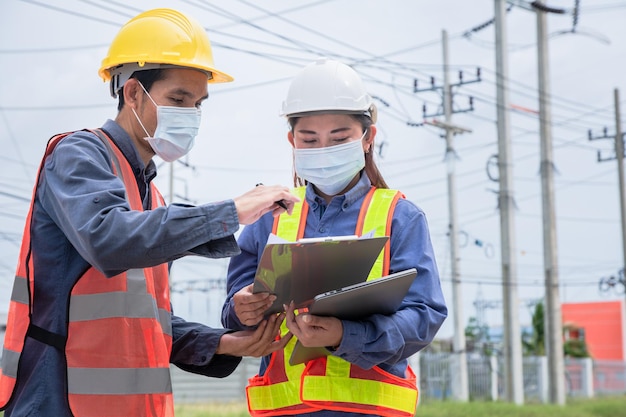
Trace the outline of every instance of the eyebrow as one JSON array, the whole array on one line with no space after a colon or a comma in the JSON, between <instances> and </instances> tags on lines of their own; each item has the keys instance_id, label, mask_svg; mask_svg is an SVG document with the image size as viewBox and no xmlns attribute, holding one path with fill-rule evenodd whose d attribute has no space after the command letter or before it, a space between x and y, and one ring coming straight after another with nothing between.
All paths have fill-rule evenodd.
<instances>
[{"instance_id":1,"label":"eyebrow","mask_svg":"<svg viewBox=\"0 0 626 417\"><path fill-rule=\"evenodd\" d=\"M330 134L335 134L340 133L351 130L351 128L349 127L342 127L340 128L334 129L330 131ZM318 132L316 131L304 129L299 129L296 131L302 134L317 134Z\"/></svg>"},{"instance_id":2,"label":"eyebrow","mask_svg":"<svg viewBox=\"0 0 626 417\"><path fill-rule=\"evenodd\" d=\"M193 98L193 94L187 90L186 90L182 88L178 88L176 89L171 91L170 94L182 95L188 97ZM200 98L199 100L202 101L208 99L209 96L208 93L207 94Z\"/></svg>"}]
</instances>

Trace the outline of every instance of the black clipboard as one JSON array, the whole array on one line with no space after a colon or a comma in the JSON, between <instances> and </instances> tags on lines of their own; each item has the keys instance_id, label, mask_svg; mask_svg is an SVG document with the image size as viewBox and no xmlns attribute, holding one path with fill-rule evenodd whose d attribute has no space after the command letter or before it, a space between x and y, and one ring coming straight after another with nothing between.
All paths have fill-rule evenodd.
<instances>
[{"instance_id":1,"label":"black clipboard","mask_svg":"<svg viewBox=\"0 0 626 417\"><path fill-rule=\"evenodd\" d=\"M293 301L296 308L301 308L310 305L316 295L365 281L380 252L390 238L386 236L378 237L337 236L332 237L305 239L295 242L286 242L268 243L265 247L258 265L254 280L253 293L269 292L278 296L273 304L266 312L266 316L283 311L283 306Z\"/></svg>"},{"instance_id":2,"label":"black clipboard","mask_svg":"<svg viewBox=\"0 0 626 417\"><path fill-rule=\"evenodd\" d=\"M334 290L314 297L314 301L308 308L308 313L323 316L332 316L342 319L351 320L375 314L393 314L400 306L418 272L414 268L397 272L381 278L352 285L338 290ZM290 365L294 365L331 354L325 347L305 347L297 340L289 360Z\"/></svg>"}]
</instances>

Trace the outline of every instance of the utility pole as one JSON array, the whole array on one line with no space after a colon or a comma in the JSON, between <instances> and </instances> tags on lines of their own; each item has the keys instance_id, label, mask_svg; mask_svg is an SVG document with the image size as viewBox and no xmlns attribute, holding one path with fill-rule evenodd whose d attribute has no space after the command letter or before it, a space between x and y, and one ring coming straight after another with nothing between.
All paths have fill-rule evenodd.
<instances>
[{"instance_id":1,"label":"utility pole","mask_svg":"<svg viewBox=\"0 0 626 417\"><path fill-rule=\"evenodd\" d=\"M626 273L626 201L625 190L624 167L624 135L622 131L621 124L620 99L619 90L615 87L614 92L615 120L615 132L614 141L615 157L607 157L603 158L599 150L597 156L598 162L603 162L615 159L617 160L619 191L622 244L622 268ZM589 140L612 138L607 134L607 130L605 127L603 136L593 137L589 130Z\"/></svg>"},{"instance_id":2,"label":"utility pole","mask_svg":"<svg viewBox=\"0 0 626 417\"><path fill-rule=\"evenodd\" d=\"M615 120L616 125L615 142L615 148L618 170L618 175L620 206L621 227L622 235L622 250L623 262L622 267L625 273L626 271L626 203L625 192L624 169L624 143L621 125L619 90L615 87L614 92Z\"/></svg>"},{"instance_id":3,"label":"utility pole","mask_svg":"<svg viewBox=\"0 0 626 417\"><path fill-rule=\"evenodd\" d=\"M455 330L453 340L453 349L457 359L455 376L452 380L452 389L454 397L460 401L469 401L469 393L466 344L463 314L461 285L459 269L458 220L456 202L455 160L457 156L454 149L454 131L450 128L445 129L446 146L447 180L449 211L450 256L451 266L453 301L454 305L453 312ZM445 122L448 126L452 125L452 93L449 81L448 42L448 31L442 30L443 56L443 76L444 80L443 93L443 98Z\"/></svg>"},{"instance_id":4,"label":"utility pole","mask_svg":"<svg viewBox=\"0 0 626 417\"><path fill-rule=\"evenodd\" d=\"M456 200L455 161L457 157L454 147L454 134L470 133L471 130L452 124L452 114L458 112L473 111L473 102L470 98L470 108L463 110L453 110L452 87L480 81L480 74L478 70L476 79L468 81L463 79L463 75L459 72L459 83L451 84L449 80L449 73L448 35L446 30L442 30L443 62L443 74L444 82L443 87L436 87L432 78L430 87L422 90L418 89L416 80L414 86L414 92L427 91L442 89L443 107L443 113L427 114L424 106L424 123L445 130L446 148L445 160L447 165L447 180L449 211L449 231L453 306L452 310L454 325L453 347L455 360L452 373L454 377L452 381L452 395L454 399L465 402L469 400L469 389L466 346L460 273L459 268L458 226ZM434 119L428 121L427 118L444 114L444 122Z\"/></svg>"},{"instance_id":5,"label":"utility pole","mask_svg":"<svg viewBox=\"0 0 626 417\"><path fill-rule=\"evenodd\" d=\"M545 289L546 296L545 333L549 381L549 398L551 403L559 405L565 405L565 384L562 319L559 291L559 283L557 259L556 225L554 201L554 191L553 178L554 174L553 151L551 132L551 116L548 53L547 22L547 13L553 10L543 5L543 1L535 1L531 4L535 10L537 19L538 75L540 122L540 163L542 197Z\"/></svg>"},{"instance_id":6,"label":"utility pole","mask_svg":"<svg viewBox=\"0 0 626 417\"><path fill-rule=\"evenodd\" d=\"M496 73L498 150L499 184L498 202L500 213L501 254L503 289L504 341L503 347L505 382L505 397L507 401L520 405L524 403L522 356L517 287L517 269L515 253L515 231L514 214L515 204L513 195L512 174L512 162L510 132L508 86L508 63L505 6L505 0L495 0Z\"/></svg>"},{"instance_id":7,"label":"utility pole","mask_svg":"<svg viewBox=\"0 0 626 417\"><path fill-rule=\"evenodd\" d=\"M175 189L175 179L176 181L175 172L175 164L181 164L184 168L189 168L193 171L195 167L189 163L186 159L184 160L179 159L169 163L169 179L168 177L169 185L169 194L167 200L168 205L174 202L175 197L188 202L195 204L196 203L188 198L187 188L185 185L185 190L184 194L176 194ZM185 179L182 181L186 183Z\"/></svg>"}]
</instances>

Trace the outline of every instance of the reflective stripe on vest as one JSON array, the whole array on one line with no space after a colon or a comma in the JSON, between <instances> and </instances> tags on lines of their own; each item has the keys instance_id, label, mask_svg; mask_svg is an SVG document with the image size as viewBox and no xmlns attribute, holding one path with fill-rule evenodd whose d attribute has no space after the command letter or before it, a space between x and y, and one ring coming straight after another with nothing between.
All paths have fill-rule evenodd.
<instances>
[{"instance_id":1,"label":"reflective stripe on vest","mask_svg":"<svg viewBox=\"0 0 626 417\"><path fill-rule=\"evenodd\" d=\"M352 412L373 413L385 416L414 416L418 395L414 373L409 367L405 378L400 378L375 367L370 370L364 370L338 357L330 355L326 358L310 361L306 364L289 365L285 358L290 356L296 341L294 337L283 350L273 354L264 376L254 376L246 390L250 414L257 417L312 412L323 410L334 410ZM389 236L395 205L402 194L394 190L372 188L366 196L362 205L355 232L358 236L373 231L375 236ZM305 187L299 187L294 192L302 201L295 206L292 216L281 216L274 221L273 233L285 239L294 241L304 236L308 206L305 199ZM388 243L379 256L369 275L368 280L388 274L389 268L390 247ZM281 330L283 334L287 331L284 323Z\"/></svg>"},{"instance_id":2,"label":"reflective stripe on vest","mask_svg":"<svg viewBox=\"0 0 626 417\"><path fill-rule=\"evenodd\" d=\"M68 392L69 405L74 415L84 417L108 415L156 416L174 417L169 366L172 333L167 264L150 268L130 270L111 278L106 277L94 268L88 269L77 281L70 295L68 334L65 350L67 360ZM101 139L109 154L114 173L124 183L127 200L132 210L143 211L142 202L132 169L115 144L100 131L91 131ZM26 300L24 314L15 315L15 322L28 324L28 287L26 278L17 277L11 302L17 305ZM0 385L0 404L7 404L13 389L16 374L11 385ZM20 265L25 260L30 249L30 237L26 228L21 254ZM11 360L17 366L26 332L13 332L21 342ZM156 188L151 184L152 209L165 204ZM64 135L51 139L43 162ZM31 264L30 275L23 271L23 277L33 276ZM5 339L5 352L8 346Z\"/></svg>"},{"instance_id":3,"label":"reflective stripe on vest","mask_svg":"<svg viewBox=\"0 0 626 417\"><path fill-rule=\"evenodd\" d=\"M38 169L37 180L33 189L31 204L25 222L19 258L10 301L5 334L2 359L0 365L2 371L0 375L0 410L6 408L13 394L17 379L19 363L30 321L30 303L33 292L33 280L26 280L29 273L33 268L32 259L30 255L30 231L33 205L40 176L45 160L55 146L66 134L61 134L49 139L45 154Z\"/></svg>"}]
</instances>

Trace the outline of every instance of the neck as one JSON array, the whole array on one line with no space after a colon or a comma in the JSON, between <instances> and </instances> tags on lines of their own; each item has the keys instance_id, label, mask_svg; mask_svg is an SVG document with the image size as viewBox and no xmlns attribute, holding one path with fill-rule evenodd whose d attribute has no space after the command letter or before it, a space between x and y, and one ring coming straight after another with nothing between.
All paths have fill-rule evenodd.
<instances>
[{"instance_id":1,"label":"neck","mask_svg":"<svg viewBox=\"0 0 626 417\"><path fill-rule=\"evenodd\" d=\"M130 110L131 109L125 108L117 114L118 115L115 120L126 132L130 137L137 151L140 158L144 164L146 167L155 154L150 145L144 138L145 137L145 133Z\"/></svg>"}]
</instances>

